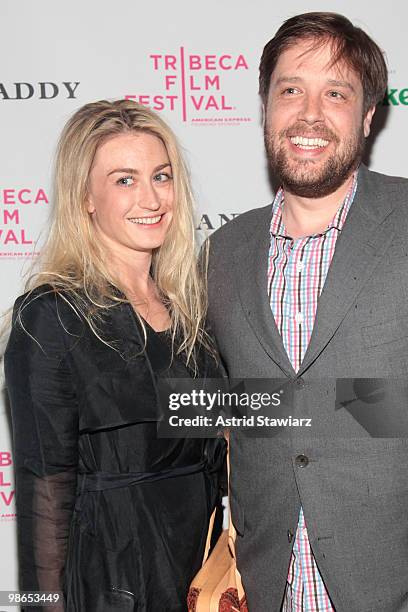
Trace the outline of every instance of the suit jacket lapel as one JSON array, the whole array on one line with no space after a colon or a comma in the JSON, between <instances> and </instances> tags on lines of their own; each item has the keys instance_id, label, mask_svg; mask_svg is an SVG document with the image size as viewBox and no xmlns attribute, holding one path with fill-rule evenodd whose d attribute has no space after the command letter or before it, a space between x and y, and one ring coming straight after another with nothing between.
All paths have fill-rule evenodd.
<instances>
[{"instance_id":1,"label":"suit jacket lapel","mask_svg":"<svg viewBox=\"0 0 408 612\"><path fill-rule=\"evenodd\" d=\"M393 237L391 213L393 197L391 193L384 193L378 185L374 187L369 171L363 166L359 170L358 188L347 219L337 242L334 255L318 305L314 328L308 348L298 373L300 376L315 361L337 330L349 309L388 247Z\"/></svg>"},{"instance_id":2,"label":"suit jacket lapel","mask_svg":"<svg viewBox=\"0 0 408 612\"><path fill-rule=\"evenodd\" d=\"M270 242L270 227L272 206L260 210L261 215L257 226L251 228L252 232L248 234L236 252L236 265L234 269L235 278L242 307L249 323L262 346L269 356L278 366L286 376L294 377L295 373L288 357L271 311L267 290L268 255Z\"/></svg>"}]
</instances>

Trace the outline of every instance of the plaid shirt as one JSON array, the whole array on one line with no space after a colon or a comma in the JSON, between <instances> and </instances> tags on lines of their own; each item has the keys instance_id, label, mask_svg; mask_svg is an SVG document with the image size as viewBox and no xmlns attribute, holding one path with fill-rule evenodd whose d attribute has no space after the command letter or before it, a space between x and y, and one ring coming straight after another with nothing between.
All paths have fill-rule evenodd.
<instances>
[{"instance_id":1,"label":"plaid shirt","mask_svg":"<svg viewBox=\"0 0 408 612\"><path fill-rule=\"evenodd\" d=\"M343 227L357 188L357 171L350 189L345 199L325 231L319 234L293 239L286 235L282 217L284 194L282 188L277 192L273 205L272 217L270 230L271 236L268 270L268 293L272 312L289 358L295 370L298 371L310 340L315 320L318 300L324 285L334 252L337 239ZM296 535L292 551L282 612L335 612L316 564L309 542L304 514L301 507Z\"/></svg>"}]
</instances>

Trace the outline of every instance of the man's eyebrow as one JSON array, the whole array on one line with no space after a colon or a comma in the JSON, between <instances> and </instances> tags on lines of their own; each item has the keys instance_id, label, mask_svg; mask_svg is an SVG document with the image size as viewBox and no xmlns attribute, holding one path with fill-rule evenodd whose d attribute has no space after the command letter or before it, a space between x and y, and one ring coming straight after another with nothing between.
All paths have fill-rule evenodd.
<instances>
[{"instance_id":1,"label":"man's eyebrow","mask_svg":"<svg viewBox=\"0 0 408 612\"><path fill-rule=\"evenodd\" d=\"M341 87L349 89L353 92L355 93L355 89L350 82L342 80L337 80L329 79L327 83L336 87Z\"/></svg>"},{"instance_id":2,"label":"man's eyebrow","mask_svg":"<svg viewBox=\"0 0 408 612\"><path fill-rule=\"evenodd\" d=\"M355 89L351 83L347 81L342 80L328 79L327 82L330 85L336 87L341 87L346 88L350 90L355 94ZM280 76L274 84L278 85L286 83L291 83L295 84L303 81L302 77L296 76Z\"/></svg>"},{"instance_id":3,"label":"man's eyebrow","mask_svg":"<svg viewBox=\"0 0 408 612\"><path fill-rule=\"evenodd\" d=\"M282 76L277 79L276 84L277 85L284 83L297 83L303 80L301 79L303 78L296 76Z\"/></svg>"},{"instance_id":4,"label":"man's eyebrow","mask_svg":"<svg viewBox=\"0 0 408 612\"><path fill-rule=\"evenodd\" d=\"M108 173L108 177L109 176L115 173L139 174L139 170L132 168L117 168L112 170ZM170 162L166 162L154 168L153 172L157 172L167 167L171 167L171 166Z\"/></svg>"}]
</instances>

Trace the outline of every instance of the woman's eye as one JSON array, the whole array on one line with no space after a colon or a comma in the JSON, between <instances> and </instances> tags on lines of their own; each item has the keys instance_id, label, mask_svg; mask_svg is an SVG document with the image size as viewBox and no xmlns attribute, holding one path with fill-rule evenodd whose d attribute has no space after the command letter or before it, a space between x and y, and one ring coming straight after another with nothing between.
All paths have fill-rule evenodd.
<instances>
[{"instance_id":1,"label":"woman's eye","mask_svg":"<svg viewBox=\"0 0 408 612\"><path fill-rule=\"evenodd\" d=\"M119 185L130 186L134 183L134 181L133 177L129 176L125 176L127 177L123 177L119 178L117 182Z\"/></svg>"},{"instance_id":2,"label":"woman's eye","mask_svg":"<svg viewBox=\"0 0 408 612\"><path fill-rule=\"evenodd\" d=\"M171 178L173 178L169 173L161 172L153 177L153 180L156 182L161 183L166 182L173 179Z\"/></svg>"}]
</instances>

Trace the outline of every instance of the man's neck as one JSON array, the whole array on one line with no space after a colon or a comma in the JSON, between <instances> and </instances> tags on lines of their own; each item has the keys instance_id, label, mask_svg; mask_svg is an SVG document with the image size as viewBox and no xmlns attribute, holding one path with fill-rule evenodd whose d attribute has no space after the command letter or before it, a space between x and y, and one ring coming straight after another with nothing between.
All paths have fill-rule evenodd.
<instances>
[{"instance_id":1,"label":"man's neck","mask_svg":"<svg viewBox=\"0 0 408 612\"><path fill-rule=\"evenodd\" d=\"M338 190L321 198L306 198L292 194L285 189L284 196L283 221L287 235L295 239L316 234L321 233L325 230L344 200L351 186L354 177L353 173Z\"/></svg>"}]
</instances>

